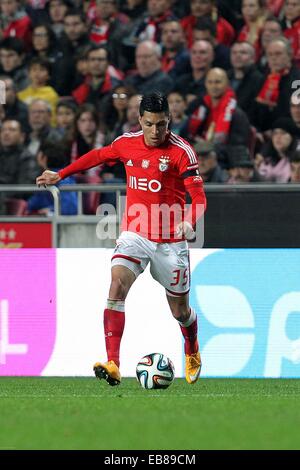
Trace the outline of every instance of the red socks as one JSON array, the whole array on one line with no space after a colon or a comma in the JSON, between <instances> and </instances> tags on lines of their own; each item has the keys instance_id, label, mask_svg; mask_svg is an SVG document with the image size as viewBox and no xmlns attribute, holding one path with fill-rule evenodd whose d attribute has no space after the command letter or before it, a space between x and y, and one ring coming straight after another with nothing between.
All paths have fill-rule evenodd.
<instances>
[{"instance_id":1,"label":"red socks","mask_svg":"<svg viewBox=\"0 0 300 470\"><path fill-rule=\"evenodd\" d=\"M110 309L104 309L104 325L106 348L108 361L113 360L119 368L120 362L119 355L120 351L120 347L121 339L123 334L125 323L125 313L121 311Z\"/></svg>"},{"instance_id":2,"label":"red socks","mask_svg":"<svg viewBox=\"0 0 300 470\"><path fill-rule=\"evenodd\" d=\"M194 310L192 308L191 310L191 314L189 319L187 322L183 324L184 323L179 322L181 330L185 340L184 348L185 352L186 355L190 355L198 352L199 350L199 346L197 336L197 317Z\"/></svg>"}]
</instances>

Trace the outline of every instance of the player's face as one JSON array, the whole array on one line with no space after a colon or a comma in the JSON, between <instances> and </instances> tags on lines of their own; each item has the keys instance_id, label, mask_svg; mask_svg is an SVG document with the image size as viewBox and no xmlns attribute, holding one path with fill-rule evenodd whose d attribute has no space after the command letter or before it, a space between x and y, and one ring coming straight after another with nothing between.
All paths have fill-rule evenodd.
<instances>
[{"instance_id":1,"label":"player's face","mask_svg":"<svg viewBox=\"0 0 300 470\"><path fill-rule=\"evenodd\" d=\"M153 113L145 111L142 117L140 117L139 121L142 128L146 145L153 147L157 147L161 145L165 141L166 135L168 129L169 121L169 117L164 113Z\"/></svg>"}]
</instances>

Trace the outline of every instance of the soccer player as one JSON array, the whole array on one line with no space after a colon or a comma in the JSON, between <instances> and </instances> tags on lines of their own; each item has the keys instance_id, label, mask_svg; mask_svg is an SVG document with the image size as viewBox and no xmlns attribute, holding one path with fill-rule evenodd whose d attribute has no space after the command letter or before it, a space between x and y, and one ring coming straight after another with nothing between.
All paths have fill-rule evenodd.
<instances>
[{"instance_id":1,"label":"soccer player","mask_svg":"<svg viewBox=\"0 0 300 470\"><path fill-rule=\"evenodd\" d=\"M179 323L185 342L186 370L186 381L192 385L197 381L201 370L201 360L197 336L197 319L195 311L189 305L190 272L187 240L195 238L194 226L205 210L206 202L202 179L199 174L197 157L194 150L186 141L169 131L170 116L167 97L157 92L142 96L140 107L140 116L141 132L126 133L114 140L111 145L91 151L57 173L46 169L37 179L37 185L57 184L63 178L106 162L112 164L120 160L125 165L127 176L127 201L122 233L118 240L112 257L111 282L107 304L104 314L104 326L107 355L107 362L94 364L94 371L97 378L104 379L111 385L117 385L121 382L119 351L125 323L125 300L132 285L150 262L151 276L165 288L169 307L174 317ZM188 211L184 211L185 195L187 190L193 201ZM165 209L175 208L173 215ZM137 212L141 215L137 220Z\"/></svg>"}]
</instances>

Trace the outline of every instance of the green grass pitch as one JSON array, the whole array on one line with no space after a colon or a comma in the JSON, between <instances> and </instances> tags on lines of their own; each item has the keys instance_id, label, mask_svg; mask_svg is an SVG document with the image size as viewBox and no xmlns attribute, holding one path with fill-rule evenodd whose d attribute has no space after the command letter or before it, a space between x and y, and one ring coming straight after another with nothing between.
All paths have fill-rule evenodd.
<instances>
[{"instance_id":1,"label":"green grass pitch","mask_svg":"<svg viewBox=\"0 0 300 470\"><path fill-rule=\"evenodd\" d=\"M228 379L201 379L192 387L182 379L176 379L168 390L147 391L142 389L135 379L124 379L119 387L110 387L105 382L90 378L4 378L0 379L0 449L60 449L155 450L236 449L300 449L300 380L269 379L256 380Z\"/></svg>"}]
</instances>

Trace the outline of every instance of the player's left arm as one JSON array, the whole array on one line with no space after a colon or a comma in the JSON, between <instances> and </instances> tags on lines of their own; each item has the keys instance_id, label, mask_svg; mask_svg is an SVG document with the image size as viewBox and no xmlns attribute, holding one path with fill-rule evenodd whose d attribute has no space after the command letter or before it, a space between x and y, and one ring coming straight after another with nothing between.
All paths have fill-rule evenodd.
<instances>
[{"instance_id":1,"label":"player's left arm","mask_svg":"<svg viewBox=\"0 0 300 470\"><path fill-rule=\"evenodd\" d=\"M191 146L190 148L193 152L193 154L196 158L191 163L191 153L183 155L180 160L179 173L184 182L184 186L191 198L191 205L185 216L184 221L179 224L177 228L177 233L179 236L184 235L186 239L191 240L195 238L195 230L197 221L202 217L206 209L207 204L203 181L199 171L196 155Z\"/></svg>"}]
</instances>

